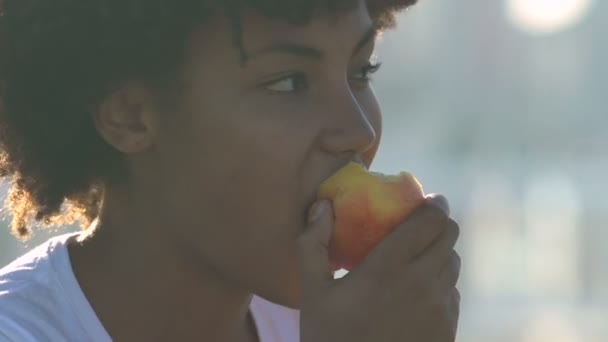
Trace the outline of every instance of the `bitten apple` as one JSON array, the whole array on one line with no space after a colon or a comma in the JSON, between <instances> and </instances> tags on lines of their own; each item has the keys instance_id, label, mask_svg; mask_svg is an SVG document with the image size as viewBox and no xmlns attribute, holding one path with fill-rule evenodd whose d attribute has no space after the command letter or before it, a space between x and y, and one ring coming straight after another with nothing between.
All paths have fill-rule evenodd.
<instances>
[{"instance_id":1,"label":"bitten apple","mask_svg":"<svg viewBox=\"0 0 608 342\"><path fill-rule=\"evenodd\" d=\"M411 174L407 172L402 172L396 175L386 175L375 172L369 172L364 166L357 163L351 162L323 182L320 186L317 198L332 201L335 217L335 225L329 248L331 266L333 271L343 268L349 270L358 265L373 248L387 235L393 230L411 213L424 202L425 198L423 188L417 179Z\"/></svg>"}]
</instances>

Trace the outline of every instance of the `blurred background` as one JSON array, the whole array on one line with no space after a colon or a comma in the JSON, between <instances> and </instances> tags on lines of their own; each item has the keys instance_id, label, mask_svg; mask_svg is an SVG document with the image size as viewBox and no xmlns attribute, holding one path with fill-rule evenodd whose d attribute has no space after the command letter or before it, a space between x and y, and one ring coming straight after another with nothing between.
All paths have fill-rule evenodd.
<instances>
[{"instance_id":1,"label":"blurred background","mask_svg":"<svg viewBox=\"0 0 608 342\"><path fill-rule=\"evenodd\" d=\"M602 196L608 192L608 141L608 86L608 69L602 66L608 59L608 3L590 0L422 0L419 4L401 16L397 30L386 33L378 47L378 56L385 66L375 77L375 90L384 107L385 123L383 142L372 169L389 173L407 170L414 172L425 186L426 192L441 192L450 198L454 216L461 225L462 233L458 249L464 259L460 288L463 296L459 342L608 342L608 201ZM8 235L8 228L0 229L0 265L4 265L20 254L55 234L75 228L69 227L60 231L39 233L25 245ZM7 193L5 184L0 193Z\"/></svg>"},{"instance_id":2,"label":"blurred background","mask_svg":"<svg viewBox=\"0 0 608 342\"><path fill-rule=\"evenodd\" d=\"M428 192L442 192L451 200L454 216L461 224L462 234L458 249L463 258L461 286L463 297L459 342L608 342L608 200L604 197L608 190L608 90L608 69L604 65L608 59L608 3L588 0L424 0L401 17L397 31L386 34L377 52L384 65L375 86L386 113L384 140L373 168L383 171L411 170L418 176Z\"/></svg>"}]
</instances>

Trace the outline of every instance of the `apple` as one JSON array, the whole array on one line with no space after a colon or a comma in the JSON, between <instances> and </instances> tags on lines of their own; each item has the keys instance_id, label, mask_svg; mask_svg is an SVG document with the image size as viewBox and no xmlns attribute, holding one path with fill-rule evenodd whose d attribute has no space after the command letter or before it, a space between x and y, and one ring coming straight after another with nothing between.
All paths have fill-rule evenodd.
<instances>
[{"instance_id":1,"label":"apple","mask_svg":"<svg viewBox=\"0 0 608 342\"><path fill-rule=\"evenodd\" d=\"M396 175L386 175L381 173L368 171L363 165L351 162L324 181L320 186L317 195L318 199L326 199L332 202L335 218L335 224L329 246L329 255L332 271L342 268L350 270L357 266L376 245L399 225L410 214L425 201L425 195L421 184L410 172L401 172Z\"/></svg>"}]
</instances>

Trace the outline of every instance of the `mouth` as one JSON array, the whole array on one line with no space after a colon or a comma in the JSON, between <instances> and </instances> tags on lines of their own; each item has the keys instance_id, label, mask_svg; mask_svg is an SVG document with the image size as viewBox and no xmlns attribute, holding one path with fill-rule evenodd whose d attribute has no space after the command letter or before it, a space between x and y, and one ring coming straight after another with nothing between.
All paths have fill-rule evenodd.
<instances>
[{"instance_id":1,"label":"mouth","mask_svg":"<svg viewBox=\"0 0 608 342\"><path fill-rule=\"evenodd\" d=\"M308 218L309 211L311 207L317 200L317 192L322 183L337 172L348 164L348 163L353 162L358 164L362 166L367 170L370 168L364 162L360 155L356 155L351 159L346 161L339 164L335 167L331 169L329 173L325 174L321 179L316 182L315 187L311 194L307 198L305 202L305 206L304 215L305 222L307 222Z\"/></svg>"}]
</instances>

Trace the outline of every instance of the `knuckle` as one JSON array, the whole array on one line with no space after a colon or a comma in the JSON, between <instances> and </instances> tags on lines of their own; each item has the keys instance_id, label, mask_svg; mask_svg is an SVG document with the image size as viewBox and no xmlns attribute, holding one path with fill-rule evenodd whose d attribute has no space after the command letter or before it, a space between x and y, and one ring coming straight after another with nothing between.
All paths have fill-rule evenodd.
<instances>
[{"instance_id":1,"label":"knuckle","mask_svg":"<svg viewBox=\"0 0 608 342\"><path fill-rule=\"evenodd\" d=\"M452 256L452 263L454 266L454 270L459 274L461 270L462 266L462 259L460 255L455 251L453 251Z\"/></svg>"},{"instance_id":2,"label":"knuckle","mask_svg":"<svg viewBox=\"0 0 608 342\"><path fill-rule=\"evenodd\" d=\"M453 287L451 296L454 303L458 304L456 305L459 306L460 304L461 298L461 294L458 288L454 287Z\"/></svg>"},{"instance_id":3,"label":"knuckle","mask_svg":"<svg viewBox=\"0 0 608 342\"><path fill-rule=\"evenodd\" d=\"M460 276L461 268L461 264L462 262L460 257L456 251L452 250L452 252L450 256L442 267L440 271L440 278L441 282L445 285L451 285L456 284Z\"/></svg>"},{"instance_id":4,"label":"knuckle","mask_svg":"<svg viewBox=\"0 0 608 342\"><path fill-rule=\"evenodd\" d=\"M457 240L460 236L461 231L460 227L458 223L451 219L450 219L448 223L446 228L450 234L450 236L452 236L454 240Z\"/></svg>"}]
</instances>

